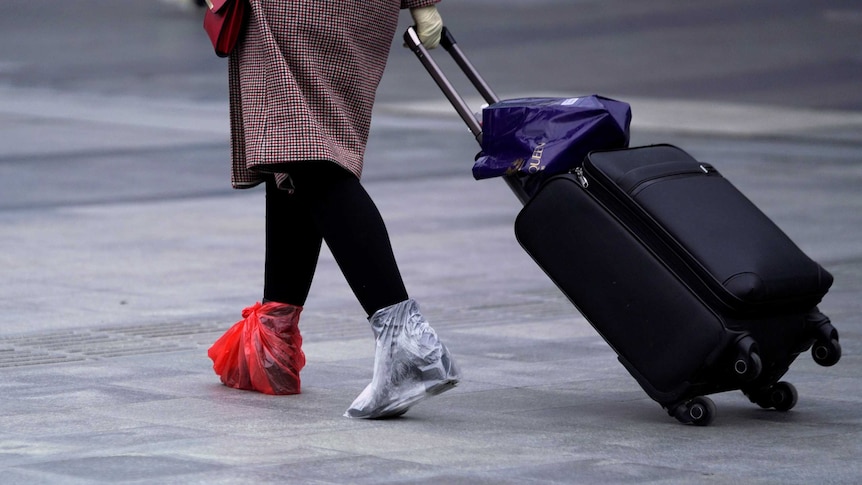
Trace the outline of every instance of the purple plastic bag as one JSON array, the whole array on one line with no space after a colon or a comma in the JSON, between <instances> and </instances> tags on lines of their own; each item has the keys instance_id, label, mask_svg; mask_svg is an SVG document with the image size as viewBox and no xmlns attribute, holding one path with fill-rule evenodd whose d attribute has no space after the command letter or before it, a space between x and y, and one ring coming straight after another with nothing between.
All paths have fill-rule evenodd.
<instances>
[{"instance_id":1,"label":"purple plastic bag","mask_svg":"<svg viewBox=\"0 0 862 485\"><path fill-rule=\"evenodd\" d=\"M631 116L630 106L626 103L595 95L570 98L524 98L505 100L491 105L483 110L482 150L473 167L473 175L476 180L506 175L519 174L531 176L541 180L553 175L566 172L579 165L589 152L596 150L624 148L628 147Z\"/></svg>"}]
</instances>

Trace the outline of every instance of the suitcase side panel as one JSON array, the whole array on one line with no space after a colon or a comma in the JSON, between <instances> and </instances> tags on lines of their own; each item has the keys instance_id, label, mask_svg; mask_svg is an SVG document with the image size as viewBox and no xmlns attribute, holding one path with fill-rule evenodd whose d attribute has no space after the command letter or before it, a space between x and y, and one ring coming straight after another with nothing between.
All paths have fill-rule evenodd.
<instances>
[{"instance_id":1,"label":"suitcase side panel","mask_svg":"<svg viewBox=\"0 0 862 485\"><path fill-rule=\"evenodd\" d=\"M573 176L560 176L549 181L524 208L516 218L515 229L517 240L618 354L658 391L670 394L684 385L725 345L727 333L722 320L695 295L598 201L580 187Z\"/></svg>"}]
</instances>

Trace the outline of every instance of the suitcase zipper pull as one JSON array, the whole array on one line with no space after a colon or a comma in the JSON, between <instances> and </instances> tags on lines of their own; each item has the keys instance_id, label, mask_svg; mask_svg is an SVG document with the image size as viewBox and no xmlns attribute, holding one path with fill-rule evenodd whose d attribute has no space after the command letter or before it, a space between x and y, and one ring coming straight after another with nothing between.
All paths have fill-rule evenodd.
<instances>
[{"instance_id":1,"label":"suitcase zipper pull","mask_svg":"<svg viewBox=\"0 0 862 485\"><path fill-rule=\"evenodd\" d=\"M589 187L589 182L585 176L582 167L576 167L573 172L581 186L585 189Z\"/></svg>"}]
</instances>

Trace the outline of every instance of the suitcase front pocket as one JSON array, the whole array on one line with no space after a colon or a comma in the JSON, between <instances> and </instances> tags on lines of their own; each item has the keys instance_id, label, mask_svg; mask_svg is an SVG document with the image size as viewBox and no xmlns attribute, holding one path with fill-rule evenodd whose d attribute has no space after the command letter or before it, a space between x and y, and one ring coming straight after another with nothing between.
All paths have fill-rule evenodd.
<instances>
[{"instance_id":1,"label":"suitcase front pocket","mask_svg":"<svg viewBox=\"0 0 862 485\"><path fill-rule=\"evenodd\" d=\"M683 151L670 145L657 145L630 149L592 153L583 164L590 183L590 191L603 200L614 200L627 209L634 219L656 238L655 246L667 258L679 260L703 281L728 310L746 313L778 308L788 311L790 306L804 310L817 304L832 284L832 277L826 270L806 256L784 232L729 181L720 174L712 165L700 162Z\"/></svg>"}]
</instances>

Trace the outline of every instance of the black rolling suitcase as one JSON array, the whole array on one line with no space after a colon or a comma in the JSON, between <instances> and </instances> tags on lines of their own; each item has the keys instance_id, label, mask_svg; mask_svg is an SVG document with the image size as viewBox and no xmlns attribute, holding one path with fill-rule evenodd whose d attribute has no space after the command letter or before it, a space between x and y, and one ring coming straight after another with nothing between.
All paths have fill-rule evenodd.
<instances>
[{"instance_id":1,"label":"black rolling suitcase","mask_svg":"<svg viewBox=\"0 0 862 485\"><path fill-rule=\"evenodd\" d=\"M787 411L796 404L796 392L791 384L779 381L798 354L813 346L813 358L823 365L832 365L841 357L837 332L816 306L833 282L830 274L804 254L785 234L711 166L701 163L670 144L590 154L575 173L552 178L526 205L516 220L515 229L519 242L617 352L620 360L650 396L681 421L707 425L715 409L705 394L740 389L757 405Z\"/></svg>"},{"instance_id":2,"label":"black rolling suitcase","mask_svg":"<svg viewBox=\"0 0 862 485\"><path fill-rule=\"evenodd\" d=\"M707 394L740 389L759 406L787 411L797 402L794 386L780 380L798 354L810 348L817 363L831 366L841 357L837 331L816 306L832 284L832 276L804 254L786 235L711 166L668 144L591 153L572 173L552 177L535 193L525 191L523 180L513 176L503 177L525 206L516 218L515 231L518 241L617 353L620 361L648 394L680 422L704 425L711 423L716 409ZM481 125L419 42L411 28L404 38L480 141ZM442 44L489 103L499 101L464 56L447 30Z\"/></svg>"}]
</instances>

